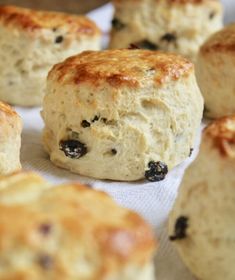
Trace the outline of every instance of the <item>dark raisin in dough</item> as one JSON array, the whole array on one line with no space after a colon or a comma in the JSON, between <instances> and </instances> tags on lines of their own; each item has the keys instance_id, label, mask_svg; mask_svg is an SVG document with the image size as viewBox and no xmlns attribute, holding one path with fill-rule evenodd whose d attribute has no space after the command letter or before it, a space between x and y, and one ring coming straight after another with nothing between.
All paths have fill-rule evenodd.
<instances>
[{"instance_id":1,"label":"dark raisin in dough","mask_svg":"<svg viewBox=\"0 0 235 280\"><path fill-rule=\"evenodd\" d=\"M107 122L107 118L101 118L101 120L104 124L105 123Z\"/></svg>"},{"instance_id":2,"label":"dark raisin in dough","mask_svg":"<svg viewBox=\"0 0 235 280\"><path fill-rule=\"evenodd\" d=\"M44 223L46 224L41 224L39 227L39 231L42 235L47 236L51 233L52 229L52 225L48 223Z\"/></svg>"},{"instance_id":3,"label":"dark raisin in dough","mask_svg":"<svg viewBox=\"0 0 235 280\"><path fill-rule=\"evenodd\" d=\"M46 254L43 254L39 256L38 259L38 263L41 267L42 268L46 270L48 270L52 268L54 264L53 261L52 257Z\"/></svg>"},{"instance_id":4,"label":"dark raisin in dough","mask_svg":"<svg viewBox=\"0 0 235 280\"><path fill-rule=\"evenodd\" d=\"M159 48L159 46L147 40L143 40L138 42L133 43L133 45L134 45L141 49L156 50L160 49Z\"/></svg>"},{"instance_id":5,"label":"dark raisin in dough","mask_svg":"<svg viewBox=\"0 0 235 280\"><path fill-rule=\"evenodd\" d=\"M100 117L96 115L92 120L92 122L98 121Z\"/></svg>"},{"instance_id":6,"label":"dark raisin in dough","mask_svg":"<svg viewBox=\"0 0 235 280\"><path fill-rule=\"evenodd\" d=\"M172 42L176 41L176 39L177 39L175 34L171 33L167 33L161 37L162 42L163 41Z\"/></svg>"},{"instance_id":7,"label":"dark raisin in dough","mask_svg":"<svg viewBox=\"0 0 235 280\"><path fill-rule=\"evenodd\" d=\"M88 121L84 120L81 122L81 126L84 128L90 127L90 123Z\"/></svg>"},{"instance_id":8,"label":"dark raisin in dough","mask_svg":"<svg viewBox=\"0 0 235 280\"><path fill-rule=\"evenodd\" d=\"M58 44L62 43L64 39L64 37L60 35L61 36L57 36L55 39L55 43Z\"/></svg>"},{"instance_id":9,"label":"dark raisin in dough","mask_svg":"<svg viewBox=\"0 0 235 280\"><path fill-rule=\"evenodd\" d=\"M193 148L190 148L189 156L190 158L194 150Z\"/></svg>"},{"instance_id":10,"label":"dark raisin in dough","mask_svg":"<svg viewBox=\"0 0 235 280\"><path fill-rule=\"evenodd\" d=\"M215 17L216 13L217 12L213 11L209 14L209 19L211 19L211 20Z\"/></svg>"},{"instance_id":11,"label":"dark raisin in dough","mask_svg":"<svg viewBox=\"0 0 235 280\"><path fill-rule=\"evenodd\" d=\"M179 240L186 238L187 236L186 232L188 227L188 218L184 216L182 216L178 218L175 225L175 231L173 236L170 236L170 240L172 241Z\"/></svg>"},{"instance_id":12,"label":"dark raisin in dough","mask_svg":"<svg viewBox=\"0 0 235 280\"><path fill-rule=\"evenodd\" d=\"M140 49L140 47L135 44L130 44L128 48L128 49L132 50L133 49Z\"/></svg>"},{"instance_id":13,"label":"dark raisin in dough","mask_svg":"<svg viewBox=\"0 0 235 280\"><path fill-rule=\"evenodd\" d=\"M74 159L78 159L85 155L87 153L87 149L86 145L82 143L77 140L65 140L60 142L60 150L62 150L67 157Z\"/></svg>"},{"instance_id":14,"label":"dark raisin in dough","mask_svg":"<svg viewBox=\"0 0 235 280\"><path fill-rule=\"evenodd\" d=\"M114 156L115 155L117 154L117 150L116 149L112 149L111 152Z\"/></svg>"},{"instance_id":15,"label":"dark raisin in dough","mask_svg":"<svg viewBox=\"0 0 235 280\"><path fill-rule=\"evenodd\" d=\"M112 27L117 30L121 30L121 29L125 28L126 25L119 20L120 19L114 18L112 21Z\"/></svg>"},{"instance_id":16,"label":"dark raisin in dough","mask_svg":"<svg viewBox=\"0 0 235 280\"><path fill-rule=\"evenodd\" d=\"M158 161L159 162L150 161L148 165L149 169L145 171L145 177L148 181L152 182L156 182L159 181L164 180L166 175L168 172L168 168L166 164L162 162Z\"/></svg>"}]
</instances>

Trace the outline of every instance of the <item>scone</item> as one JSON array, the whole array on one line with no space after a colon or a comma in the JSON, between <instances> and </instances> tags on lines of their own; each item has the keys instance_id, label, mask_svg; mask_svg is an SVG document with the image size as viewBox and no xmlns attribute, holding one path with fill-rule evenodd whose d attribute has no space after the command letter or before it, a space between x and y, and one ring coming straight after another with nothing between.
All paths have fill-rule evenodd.
<instances>
[{"instance_id":1,"label":"scone","mask_svg":"<svg viewBox=\"0 0 235 280\"><path fill-rule=\"evenodd\" d=\"M85 17L60 13L41 11L37 11L11 6L0 6L0 99L11 104L23 106L32 106L41 105L43 97L45 93L46 77L49 71L54 64L62 61L66 58L87 49L96 50L100 48L100 32L95 24Z\"/></svg>"},{"instance_id":2,"label":"scone","mask_svg":"<svg viewBox=\"0 0 235 280\"><path fill-rule=\"evenodd\" d=\"M178 197L171 214L169 226L170 232L170 238L176 246L184 262L197 277L202 280L235 280L235 274L234 266L235 260L235 244L234 240L235 236L235 176L234 172L235 160L235 115L229 117L220 119L214 122L205 129L203 133L201 146L199 154L195 162L187 170L182 183Z\"/></svg>"},{"instance_id":3,"label":"scone","mask_svg":"<svg viewBox=\"0 0 235 280\"><path fill-rule=\"evenodd\" d=\"M153 262L152 260L156 246L152 231L143 219L132 211L120 207L106 194L78 184L67 184L51 188L51 186L38 176L32 173L20 173L0 179L0 243L1 247L0 254L0 279L13 280L23 279L28 280L81 280L154 280Z\"/></svg>"},{"instance_id":4,"label":"scone","mask_svg":"<svg viewBox=\"0 0 235 280\"><path fill-rule=\"evenodd\" d=\"M21 135L22 127L22 123L21 119L15 111L8 105L0 101L0 174L5 174L13 172L18 170L21 168L20 159Z\"/></svg>"},{"instance_id":5,"label":"scone","mask_svg":"<svg viewBox=\"0 0 235 280\"><path fill-rule=\"evenodd\" d=\"M79 174L96 178L129 181L139 180L145 177L150 181L159 181L164 179L168 171L188 157L194 144L194 139L202 117L203 101L195 78L193 64L180 56L147 50L130 49L122 50L110 50L98 52L88 51L68 59L64 62L55 66L49 74L47 90L43 106L43 118L45 123L44 136L44 145L52 160L56 165L70 170Z\"/></svg>"},{"instance_id":6,"label":"scone","mask_svg":"<svg viewBox=\"0 0 235 280\"><path fill-rule=\"evenodd\" d=\"M222 7L219 0L114 0L115 11L112 26L110 48L120 48L127 47L131 44L137 45L141 48L151 49L157 50L157 49L179 53L194 61L196 57L199 48L206 39L213 33L222 28Z\"/></svg>"},{"instance_id":7,"label":"scone","mask_svg":"<svg viewBox=\"0 0 235 280\"><path fill-rule=\"evenodd\" d=\"M235 113L235 41L235 23L226 27L222 30L216 33L209 38L201 48L198 57L196 65L196 75L198 82L200 88L205 100L205 116L212 118L217 118L233 114Z\"/></svg>"}]
</instances>

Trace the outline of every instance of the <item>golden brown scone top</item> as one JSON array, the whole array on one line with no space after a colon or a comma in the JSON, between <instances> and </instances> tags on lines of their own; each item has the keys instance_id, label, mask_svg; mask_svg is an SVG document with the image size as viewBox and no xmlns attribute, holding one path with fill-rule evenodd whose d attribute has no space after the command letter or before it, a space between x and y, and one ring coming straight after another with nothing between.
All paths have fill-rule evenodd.
<instances>
[{"instance_id":1,"label":"golden brown scone top","mask_svg":"<svg viewBox=\"0 0 235 280\"><path fill-rule=\"evenodd\" d=\"M5 103L0 101L0 112L1 116L3 114L7 116L17 116L17 114L15 110L9 105Z\"/></svg>"},{"instance_id":2,"label":"golden brown scone top","mask_svg":"<svg viewBox=\"0 0 235 280\"><path fill-rule=\"evenodd\" d=\"M134 88L141 87L142 83L146 83L149 82L157 84L158 86L172 80L177 80L182 77L190 74L193 70L193 64L186 59L178 55L174 54L146 50L132 49L124 49L120 50L92 51L86 51L76 56L69 58L63 62L54 66L54 67L49 74L49 78L59 83L68 84L74 84L78 85L82 83L88 83L95 86L105 82L111 86L117 88L124 86L132 87Z\"/></svg>"},{"instance_id":3,"label":"golden brown scone top","mask_svg":"<svg viewBox=\"0 0 235 280\"><path fill-rule=\"evenodd\" d=\"M130 262L141 264L146 262L151 258L155 245L153 234L149 226L137 214L118 206L109 196L104 193L79 184L62 185L52 188L39 177L33 173L20 173L0 179L0 259L8 264L4 269L11 270L15 279L43 279L44 273L51 273L53 279L75 279L79 256L80 254L84 255L94 271L95 279L103 279L103 275L110 270L114 272ZM25 266L17 268L17 260L18 256ZM12 274L8 271L7 276Z\"/></svg>"},{"instance_id":4,"label":"golden brown scone top","mask_svg":"<svg viewBox=\"0 0 235 280\"><path fill-rule=\"evenodd\" d=\"M161 0L159 1L165 2L169 4L181 4L179 5L186 4L193 4L197 5L195 4L211 3L218 2L218 0ZM127 1L128 0L113 0L114 3L123 3ZM143 2L146 0L130 0L128 1L139 2ZM160 0L154 0L157 2Z\"/></svg>"},{"instance_id":5,"label":"golden brown scone top","mask_svg":"<svg viewBox=\"0 0 235 280\"><path fill-rule=\"evenodd\" d=\"M213 121L209 126L205 128L204 133L205 136L210 138L213 142L214 147L216 147L222 156L228 157L235 158L235 115L227 117L226 117Z\"/></svg>"},{"instance_id":6,"label":"golden brown scone top","mask_svg":"<svg viewBox=\"0 0 235 280\"><path fill-rule=\"evenodd\" d=\"M201 48L201 52L202 54L206 54L212 52L234 52L235 50L235 24L230 24L223 29L217 32L210 37Z\"/></svg>"},{"instance_id":7,"label":"golden brown scone top","mask_svg":"<svg viewBox=\"0 0 235 280\"><path fill-rule=\"evenodd\" d=\"M25 31L33 32L42 29L50 29L56 31L56 29L66 26L69 32L72 33L83 34L89 36L93 36L100 33L99 29L92 21L87 18L83 16L72 15L58 12L40 11L23 8L14 6L4 6L0 6L0 23L6 26L15 28L19 28Z\"/></svg>"}]
</instances>

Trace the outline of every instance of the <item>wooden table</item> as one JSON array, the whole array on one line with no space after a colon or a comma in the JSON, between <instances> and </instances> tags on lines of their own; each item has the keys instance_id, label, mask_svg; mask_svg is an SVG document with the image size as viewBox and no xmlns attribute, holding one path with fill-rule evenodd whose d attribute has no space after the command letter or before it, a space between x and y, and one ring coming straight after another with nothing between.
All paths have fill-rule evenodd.
<instances>
[{"instance_id":1,"label":"wooden table","mask_svg":"<svg viewBox=\"0 0 235 280\"><path fill-rule=\"evenodd\" d=\"M0 0L0 4L8 4L15 5L32 8L41 9L51 10L64 11L74 13L85 13L91 10L108 2L110 2L106 0Z\"/></svg>"}]
</instances>

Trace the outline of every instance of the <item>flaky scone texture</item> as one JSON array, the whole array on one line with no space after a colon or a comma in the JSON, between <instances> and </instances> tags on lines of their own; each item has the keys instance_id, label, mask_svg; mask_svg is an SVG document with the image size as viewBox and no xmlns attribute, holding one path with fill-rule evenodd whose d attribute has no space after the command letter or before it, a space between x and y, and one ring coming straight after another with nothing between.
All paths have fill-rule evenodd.
<instances>
[{"instance_id":1,"label":"flaky scone texture","mask_svg":"<svg viewBox=\"0 0 235 280\"><path fill-rule=\"evenodd\" d=\"M199 54L196 65L196 76L201 90L205 100L206 111L205 112L207 117L214 118L219 118L225 116L230 115L235 113L235 78L234 80L235 72L235 24L231 24L210 37L201 48Z\"/></svg>"},{"instance_id":2,"label":"flaky scone texture","mask_svg":"<svg viewBox=\"0 0 235 280\"><path fill-rule=\"evenodd\" d=\"M205 280L220 280L222 279L231 280L235 279L235 272L234 268L235 258L235 245L234 241L235 231L235 225L234 221L235 211L235 177L234 173L235 159L235 115L215 121L204 130L199 155L195 161L186 172L180 190L179 194L170 216L169 231L171 238L175 244L183 260L198 279Z\"/></svg>"},{"instance_id":3,"label":"flaky scone texture","mask_svg":"<svg viewBox=\"0 0 235 280\"><path fill-rule=\"evenodd\" d=\"M163 162L170 170L189 156L202 115L203 101L195 80L193 64L187 60L177 55L145 50L111 50L99 52L85 52L69 59L53 68L48 77L47 93L44 100L42 115L45 123L43 139L45 148L50 155L52 162L59 166L80 174L97 178L127 181L139 180L143 178L150 162Z\"/></svg>"},{"instance_id":4,"label":"flaky scone texture","mask_svg":"<svg viewBox=\"0 0 235 280\"><path fill-rule=\"evenodd\" d=\"M27 106L32 106L41 105L43 97L45 93L46 77L52 66L68 57L79 53L84 50L91 49L96 50L100 48L100 32L95 24L88 19L82 16L70 15L61 13L31 10L13 6L0 6L0 100L16 105Z\"/></svg>"},{"instance_id":5,"label":"flaky scone texture","mask_svg":"<svg viewBox=\"0 0 235 280\"><path fill-rule=\"evenodd\" d=\"M141 217L131 211L118 206L109 196L104 193L79 184L69 184L53 187L36 174L29 172L23 172L0 178L0 279L9 280L17 280L21 279L28 280L75 280L79 279L86 280L154 280L152 259L156 243L151 230Z\"/></svg>"},{"instance_id":6,"label":"flaky scone texture","mask_svg":"<svg viewBox=\"0 0 235 280\"><path fill-rule=\"evenodd\" d=\"M120 48L127 47L132 43L142 48L157 49L179 53L187 57L193 61L195 61L199 48L211 34L222 28L222 6L219 0L114 0L115 11L112 23L113 25L110 44L110 48Z\"/></svg>"},{"instance_id":7,"label":"flaky scone texture","mask_svg":"<svg viewBox=\"0 0 235 280\"><path fill-rule=\"evenodd\" d=\"M21 169L20 158L21 137L22 127L22 123L21 119L14 109L8 105L0 101L0 174L5 174L13 172Z\"/></svg>"}]
</instances>

